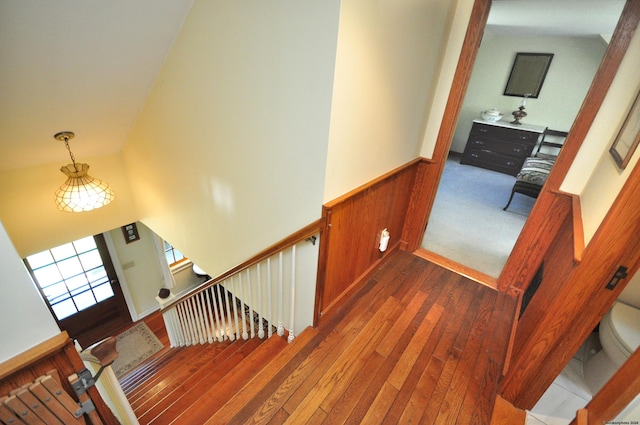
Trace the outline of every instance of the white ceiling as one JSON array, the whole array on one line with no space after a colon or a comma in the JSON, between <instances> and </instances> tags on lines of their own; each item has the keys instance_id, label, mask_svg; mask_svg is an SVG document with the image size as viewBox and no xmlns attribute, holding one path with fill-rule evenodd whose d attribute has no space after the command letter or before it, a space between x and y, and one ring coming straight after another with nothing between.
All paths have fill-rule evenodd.
<instances>
[{"instance_id":1,"label":"white ceiling","mask_svg":"<svg viewBox=\"0 0 640 425\"><path fill-rule=\"evenodd\" d=\"M52 137L63 129L75 132L76 136L70 143L72 151L78 160L120 151L133 126L161 66L181 27L193 0L0 0L0 170L38 165L54 162L63 165L71 161L63 144Z\"/></svg>"},{"instance_id":2,"label":"white ceiling","mask_svg":"<svg viewBox=\"0 0 640 425\"><path fill-rule=\"evenodd\" d=\"M52 163L63 165L70 161L62 142L54 140L53 135L60 131L73 131L77 136L69 143L77 160L119 152L130 132L158 73L179 31L193 0L0 0L0 170L13 169ZM506 32L525 26L530 33L536 27L552 33L589 34L610 33L623 4L624 0L495 0L489 22L494 30Z\"/></svg>"}]
</instances>

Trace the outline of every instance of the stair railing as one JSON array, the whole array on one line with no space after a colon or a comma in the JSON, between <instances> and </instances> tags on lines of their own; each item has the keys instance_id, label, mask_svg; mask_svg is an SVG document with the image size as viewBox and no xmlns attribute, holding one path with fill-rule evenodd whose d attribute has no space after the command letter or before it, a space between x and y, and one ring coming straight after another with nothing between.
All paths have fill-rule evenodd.
<instances>
[{"instance_id":1,"label":"stair railing","mask_svg":"<svg viewBox=\"0 0 640 425\"><path fill-rule=\"evenodd\" d=\"M162 314L169 339L172 347L209 343L220 341L270 336L275 332L282 337L285 333L285 316L288 312L286 327L288 334L287 340L291 342L295 338L296 248L301 243L315 242L321 230L322 219L319 219L217 277L207 281L185 294L162 305Z\"/></svg>"}]
</instances>

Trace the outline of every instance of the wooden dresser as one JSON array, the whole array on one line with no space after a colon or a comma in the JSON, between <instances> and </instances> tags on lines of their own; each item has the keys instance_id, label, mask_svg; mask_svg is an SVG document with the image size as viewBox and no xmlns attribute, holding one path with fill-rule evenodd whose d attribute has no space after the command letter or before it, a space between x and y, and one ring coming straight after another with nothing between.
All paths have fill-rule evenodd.
<instances>
[{"instance_id":1,"label":"wooden dresser","mask_svg":"<svg viewBox=\"0 0 640 425\"><path fill-rule=\"evenodd\" d=\"M545 131L547 127L526 124L516 125L505 121L491 122L480 120L474 120L470 134L460 164L467 164L492 170L512 175L517 175L525 159L530 156L536 144Z\"/></svg>"}]
</instances>

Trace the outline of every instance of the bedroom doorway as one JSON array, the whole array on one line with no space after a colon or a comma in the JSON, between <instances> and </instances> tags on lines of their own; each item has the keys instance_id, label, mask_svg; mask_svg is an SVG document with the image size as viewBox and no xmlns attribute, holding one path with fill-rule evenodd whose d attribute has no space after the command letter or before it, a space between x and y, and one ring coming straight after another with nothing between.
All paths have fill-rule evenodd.
<instances>
[{"instance_id":1,"label":"bedroom doorway","mask_svg":"<svg viewBox=\"0 0 640 425\"><path fill-rule=\"evenodd\" d=\"M424 250L460 265L489 281L496 281L507 259L536 199L516 194L513 206L507 211L502 210L509 198L516 177L468 165L460 165L460 155L463 151L474 119L480 119L480 111L496 107L502 111L504 121L511 120L511 111L516 110L522 99L502 95L515 53L525 51L540 51L553 45L556 53L539 98L529 100L526 109L530 114L523 121L557 130L569 131L607 48L605 41L592 36L544 34L533 28L518 27L519 18L510 24L503 20L506 15L502 8L512 2L494 2L475 61L450 147L450 156L445 166L421 245ZM563 69L575 66L574 55L587 56L590 75L585 70L578 80L572 72L570 78L557 75ZM556 98L568 102L561 107L563 116L558 113L546 117L543 111L546 102L556 102ZM612 19L614 27L624 4L618 4L617 18ZM520 2L518 16L522 16L522 8L532 2ZM486 184L472 187L484 178L488 179ZM573 88L571 94L559 90L567 87ZM593 46L596 51L587 54L587 46ZM598 17L603 15L598 10L593 15ZM565 2L555 2L560 6Z\"/></svg>"}]
</instances>

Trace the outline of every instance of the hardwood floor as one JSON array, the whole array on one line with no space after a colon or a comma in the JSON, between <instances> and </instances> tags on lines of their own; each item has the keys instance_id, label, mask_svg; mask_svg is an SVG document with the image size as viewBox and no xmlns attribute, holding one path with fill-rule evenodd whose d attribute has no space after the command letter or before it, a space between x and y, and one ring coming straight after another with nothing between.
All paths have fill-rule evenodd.
<instances>
[{"instance_id":1,"label":"hardwood floor","mask_svg":"<svg viewBox=\"0 0 640 425\"><path fill-rule=\"evenodd\" d=\"M166 352L153 360L161 365L143 378L123 380L123 386L141 423L212 424L343 424L387 424L410 423L439 424L489 424L506 353L516 302L510 297L406 252L397 252L384 262L372 275L363 289L317 329L307 329L287 346L280 337L258 343L238 341L239 346L256 344L255 351L235 356L239 361L218 372L211 372L216 362L216 351L237 350L229 347L198 346ZM152 317L150 327L164 338L154 321ZM144 414L141 405L153 409L153 414ZM211 377L196 380L192 377L203 374ZM176 359L159 360L168 356Z\"/></svg>"}]
</instances>

